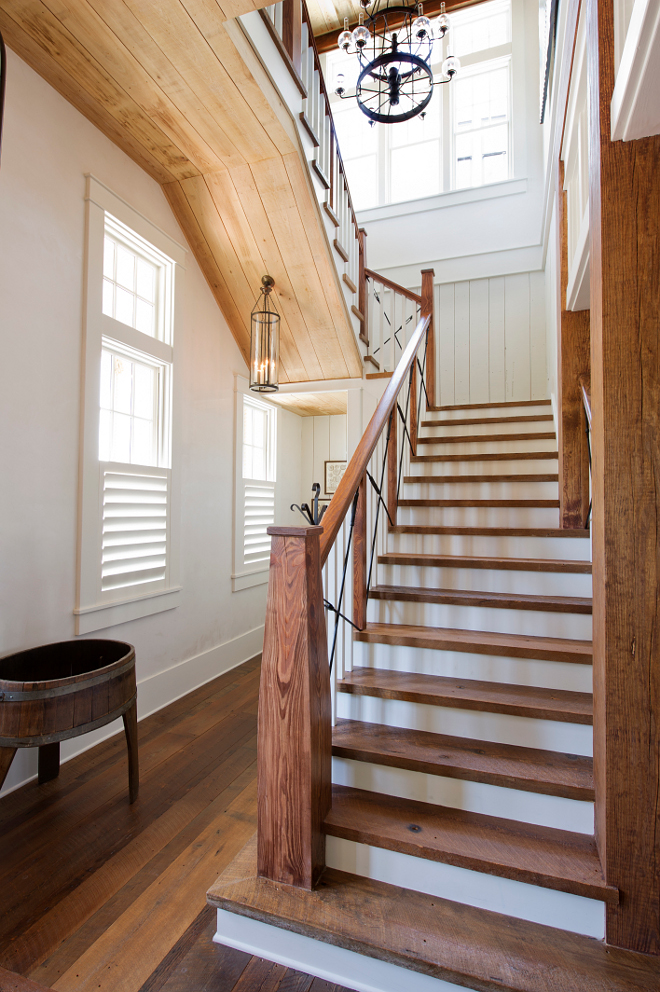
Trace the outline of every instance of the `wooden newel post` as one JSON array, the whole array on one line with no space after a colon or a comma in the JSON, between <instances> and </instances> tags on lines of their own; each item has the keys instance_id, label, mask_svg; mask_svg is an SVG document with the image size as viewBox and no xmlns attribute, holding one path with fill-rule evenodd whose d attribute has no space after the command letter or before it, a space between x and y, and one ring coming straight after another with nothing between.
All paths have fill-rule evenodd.
<instances>
[{"instance_id":1,"label":"wooden newel post","mask_svg":"<svg viewBox=\"0 0 660 992\"><path fill-rule=\"evenodd\" d=\"M331 715L329 666L323 601L319 541L323 527L272 527L267 530L272 539L258 718L258 875L276 881L311 890L325 867L325 837L321 827L331 805Z\"/></svg>"},{"instance_id":2,"label":"wooden newel post","mask_svg":"<svg viewBox=\"0 0 660 992\"><path fill-rule=\"evenodd\" d=\"M422 270L422 280L421 295L422 299L421 312L421 317L430 316L431 318L427 333L427 344L425 377L428 400L427 409L436 405L436 368L435 345L434 312L434 269Z\"/></svg>"}]
</instances>

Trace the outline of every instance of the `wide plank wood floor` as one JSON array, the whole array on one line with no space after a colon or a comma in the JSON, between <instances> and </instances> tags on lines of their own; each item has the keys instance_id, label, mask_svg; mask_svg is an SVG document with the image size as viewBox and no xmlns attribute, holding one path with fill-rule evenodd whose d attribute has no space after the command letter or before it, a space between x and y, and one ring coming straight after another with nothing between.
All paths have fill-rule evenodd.
<instances>
[{"instance_id":1,"label":"wide plank wood floor","mask_svg":"<svg viewBox=\"0 0 660 992\"><path fill-rule=\"evenodd\" d=\"M139 723L140 797L132 807L128 805L125 743L122 732L63 765L58 779L40 787L34 782L0 799L0 833L4 855L0 867L0 966L62 992L253 992L345 992L336 986L212 943L215 913L206 904L206 891L256 830L256 722L260 658L253 659Z\"/></svg>"}]
</instances>

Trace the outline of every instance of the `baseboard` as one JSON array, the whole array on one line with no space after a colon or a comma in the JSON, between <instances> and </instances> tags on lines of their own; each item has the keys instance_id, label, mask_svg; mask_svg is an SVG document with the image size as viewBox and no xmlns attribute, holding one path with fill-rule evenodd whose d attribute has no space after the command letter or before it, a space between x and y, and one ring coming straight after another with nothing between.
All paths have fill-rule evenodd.
<instances>
[{"instance_id":1,"label":"baseboard","mask_svg":"<svg viewBox=\"0 0 660 992\"><path fill-rule=\"evenodd\" d=\"M138 682L138 721L147 717L210 681L238 666L259 654L262 650L264 626L260 626L224 643L167 668ZM37 764L38 750L34 748L19 748L0 795L3 796L21 787L37 777ZM120 719L92 733L61 743L61 759L63 763L114 735L124 728Z\"/></svg>"},{"instance_id":2,"label":"baseboard","mask_svg":"<svg viewBox=\"0 0 660 992\"><path fill-rule=\"evenodd\" d=\"M471 992L466 987L457 985L331 944L225 910L217 909L217 930L214 941L265 959L357 992L452 992Z\"/></svg>"}]
</instances>

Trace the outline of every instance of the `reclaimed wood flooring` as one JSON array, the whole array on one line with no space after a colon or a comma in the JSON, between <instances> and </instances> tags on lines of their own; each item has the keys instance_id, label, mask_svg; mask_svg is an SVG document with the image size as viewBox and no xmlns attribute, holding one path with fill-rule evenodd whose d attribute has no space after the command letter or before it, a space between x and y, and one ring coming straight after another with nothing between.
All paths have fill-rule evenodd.
<instances>
[{"instance_id":1,"label":"reclaimed wood flooring","mask_svg":"<svg viewBox=\"0 0 660 992\"><path fill-rule=\"evenodd\" d=\"M0 799L0 835L5 856L0 864L0 967L62 992L274 992L343 992L339 987L212 943L215 912L206 905L206 891L247 842L256 829L256 721L260 659L256 657L139 723L141 779L139 800L130 807L126 787L126 749L122 732L63 765L58 779L39 787L36 781ZM11 987L0 975L0 992Z\"/></svg>"}]
</instances>

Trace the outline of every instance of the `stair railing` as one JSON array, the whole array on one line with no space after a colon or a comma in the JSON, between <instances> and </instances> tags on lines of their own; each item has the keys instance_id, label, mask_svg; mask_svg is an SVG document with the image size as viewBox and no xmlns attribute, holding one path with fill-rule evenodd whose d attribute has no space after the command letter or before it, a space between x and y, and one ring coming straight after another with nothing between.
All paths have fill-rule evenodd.
<instances>
[{"instance_id":1,"label":"stair railing","mask_svg":"<svg viewBox=\"0 0 660 992\"><path fill-rule=\"evenodd\" d=\"M590 377L583 374L578 378L585 417L585 424L586 444L588 456L588 465L583 465L583 480L582 491L589 494L589 501L584 522L584 528L589 529L592 510L592 496L591 473L592 465L591 442L592 420L590 389Z\"/></svg>"},{"instance_id":2,"label":"stair railing","mask_svg":"<svg viewBox=\"0 0 660 992\"><path fill-rule=\"evenodd\" d=\"M366 430L323 517L322 527L269 527L272 540L258 716L258 875L275 881L309 889L316 884L325 865L325 839L323 824L331 805L331 736L334 684L352 665L352 631L365 628L368 592L379 553L385 550L388 518L394 521L399 488L416 446L416 427L424 407L434 403L428 391L427 373L432 315L428 312L407 330L401 355ZM326 626L325 607L331 620Z\"/></svg>"}]
</instances>

